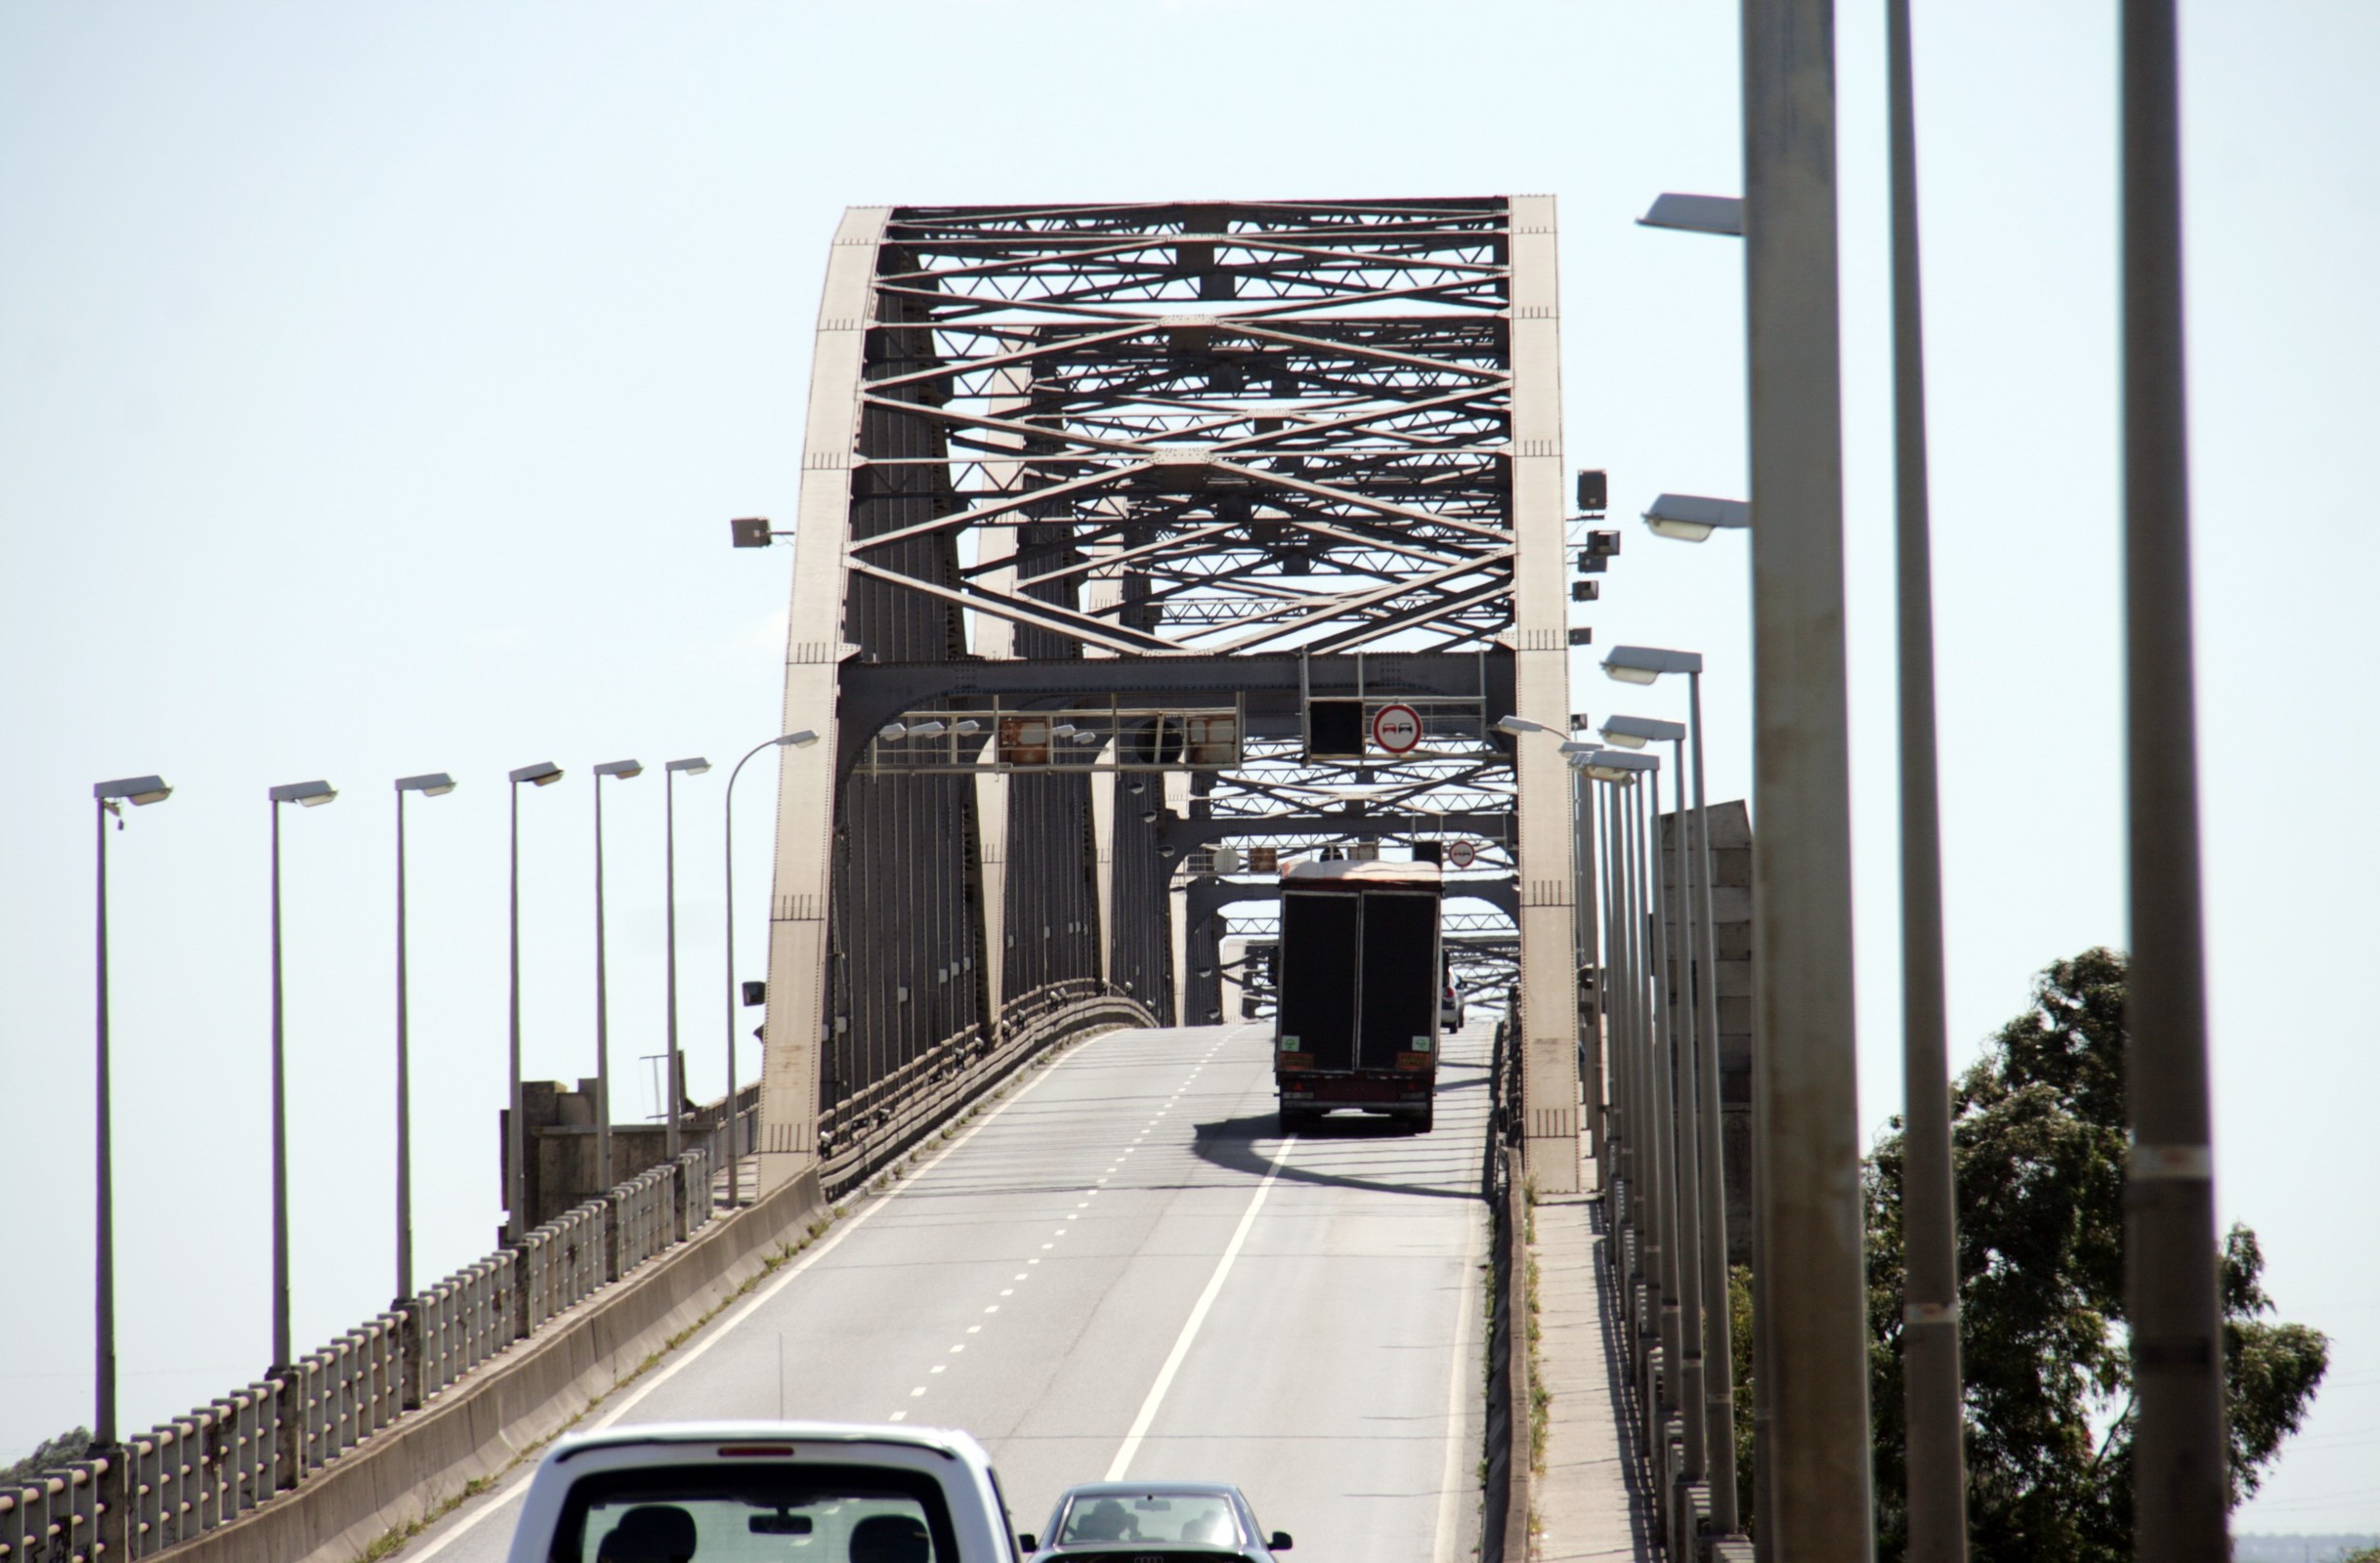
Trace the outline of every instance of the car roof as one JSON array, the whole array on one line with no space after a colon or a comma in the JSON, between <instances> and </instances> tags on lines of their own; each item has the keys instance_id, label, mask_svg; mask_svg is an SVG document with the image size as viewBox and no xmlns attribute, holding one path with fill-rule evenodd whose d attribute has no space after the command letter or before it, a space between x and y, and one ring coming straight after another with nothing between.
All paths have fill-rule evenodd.
<instances>
[{"instance_id":1,"label":"car roof","mask_svg":"<svg viewBox=\"0 0 2380 1563\"><path fill-rule=\"evenodd\" d=\"M1060 1495L1062 1499L1081 1497L1119 1497L1167 1493L1239 1497L1239 1490L1232 1484L1212 1481L1157 1479L1135 1482L1104 1482L1081 1484L1069 1488Z\"/></svg>"},{"instance_id":2,"label":"car roof","mask_svg":"<svg viewBox=\"0 0 2380 1563\"><path fill-rule=\"evenodd\" d=\"M640 1446L739 1442L762 1444L871 1444L902 1446L928 1451L950 1458L983 1460L984 1453L971 1435L956 1429L814 1421L703 1421L622 1425L564 1438L551 1457L557 1463L592 1451Z\"/></svg>"}]
</instances>

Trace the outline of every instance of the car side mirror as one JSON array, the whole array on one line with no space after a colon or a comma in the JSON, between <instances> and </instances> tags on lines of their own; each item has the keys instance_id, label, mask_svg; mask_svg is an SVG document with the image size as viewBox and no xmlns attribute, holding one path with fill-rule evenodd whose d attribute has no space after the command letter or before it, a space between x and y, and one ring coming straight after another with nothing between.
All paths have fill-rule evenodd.
<instances>
[{"instance_id":1,"label":"car side mirror","mask_svg":"<svg viewBox=\"0 0 2380 1563\"><path fill-rule=\"evenodd\" d=\"M1022 1552L1029 1554L1038 1550L1038 1539L1034 1533L1021 1533L1015 1538Z\"/></svg>"},{"instance_id":2,"label":"car side mirror","mask_svg":"<svg viewBox=\"0 0 2380 1563\"><path fill-rule=\"evenodd\" d=\"M1293 1539L1289 1533L1277 1531L1273 1533L1267 1544L1268 1550L1278 1552L1290 1550L1293 1546Z\"/></svg>"}]
</instances>

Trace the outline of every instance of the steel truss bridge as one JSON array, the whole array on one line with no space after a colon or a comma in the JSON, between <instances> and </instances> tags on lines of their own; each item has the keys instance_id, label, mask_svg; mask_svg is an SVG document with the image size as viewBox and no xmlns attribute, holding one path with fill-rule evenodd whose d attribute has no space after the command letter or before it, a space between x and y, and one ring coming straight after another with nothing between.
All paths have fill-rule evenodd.
<instances>
[{"instance_id":1,"label":"steel truss bridge","mask_svg":"<svg viewBox=\"0 0 2380 1563\"><path fill-rule=\"evenodd\" d=\"M926 1065L944 1073L995 1054L1021 1015L1180 1025L1221 1019L1221 940L1278 889L1217 871L1217 852L1465 836L1483 848L1459 957L1475 975L1518 973L1527 1048L1529 1169L1549 1192L1579 1186L1569 779L1553 741L1517 741L1496 725L1513 715L1557 734L1568 726L1555 234L1550 196L1408 201L851 208L834 236L819 314L795 542L783 718L825 741L782 752L759 1144L764 1191L855 1145L885 1115L853 1110ZM1310 699L1407 703L1421 716L1422 741L1410 754L1316 755L1306 728Z\"/></svg>"}]
</instances>

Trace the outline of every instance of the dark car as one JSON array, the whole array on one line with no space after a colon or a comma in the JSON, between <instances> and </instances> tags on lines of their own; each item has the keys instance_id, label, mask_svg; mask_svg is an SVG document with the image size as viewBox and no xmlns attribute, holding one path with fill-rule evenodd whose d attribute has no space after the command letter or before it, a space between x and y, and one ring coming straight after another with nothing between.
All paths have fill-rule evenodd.
<instances>
[{"instance_id":1,"label":"dark car","mask_svg":"<svg viewBox=\"0 0 2380 1563\"><path fill-rule=\"evenodd\" d=\"M1041 1563L1173 1563L1186 1558L1239 1559L1244 1563L1270 1563L1293 1544L1288 1533L1264 1534L1241 1491L1229 1484L1198 1482L1084 1483L1060 1495L1042 1536L1020 1536L1020 1544Z\"/></svg>"}]
</instances>

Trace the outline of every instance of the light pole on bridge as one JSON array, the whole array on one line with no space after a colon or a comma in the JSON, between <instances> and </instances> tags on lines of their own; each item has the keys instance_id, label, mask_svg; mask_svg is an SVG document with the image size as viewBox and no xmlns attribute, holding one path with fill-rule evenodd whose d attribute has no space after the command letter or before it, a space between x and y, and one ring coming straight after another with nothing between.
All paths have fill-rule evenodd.
<instances>
[{"instance_id":1,"label":"light pole on bridge","mask_svg":"<svg viewBox=\"0 0 2380 1563\"><path fill-rule=\"evenodd\" d=\"M680 1120L684 1090L678 1035L677 967L674 852L674 781L679 774L696 776L707 773L710 763L702 757L690 757L665 763L665 886L666 1001L664 1092L665 1155L673 1165L680 1154Z\"/></svg>"},{"instance_id":2,"label":"light pole on bridge","mask_svg":"<svg viewBox=\"0 0 2380 1563\"><path fill-rule=\"evenodd\" d=\"M403 1307L413 1294L409 1103L409 1033L405 829L405 793L418 792L425 796L442 796L451 792L457 783L444 772L398 779L395 782L397 872L396 897L396 973L397 977L396 1052L397 1137L396 1148L397 1211L396 1306Z\"/></svg>"},{"instance_id":3,"label":"light pole on bridge","mask_svg":"<svg viewBox=\"0 0 2380 1563\"><path fill-rule=\"evenodd\" d=\"M106 827L111 815L122 829L121 802L144 806L169 798L172 789L155 775L96 783L94 787L96 834L96 982L95 1325L94 1445L112 1449L117 1439L112 1208L110 1035L106 853Z\"/></svg>"},{"instance_id":4,"label":"light pole on bridge","mask_svg":"<svg viewBox=\"0 0 2380 1563\"><path fill-rule=\"evenodd\" d=\"M292 1364L285 1072L285 1040L281 937L280 807L290 802L310 809L334 801L338 792L326 782L319 780L271 787L271 937L272 1009L271 1069L272 1129L273 1370L284 1371Z\"/></svg>"},{"instance_id":5,"label":"light pole on bridge","mask_svg":"<svg viewBox=\"0 0 2380 1563\"><path fill-rule=\"evenodd\" d=\"M734 897L733 882L733 798L735 785L745 763L765 749L787 746L806 747L818 741L819 734L807 728L765 740L749 749L734 766L723 798L725 858L724 912L726 943L726 1050L727 1093L723 1106L728 1182L728 1207L732 1212L739 1200L739 1170L737 1157L737 1074L735 1057L738 997L733 927Z\"/></svg>"},{"instance_id":6,"label":"light pole on bridge","mask_svg":"<svg viewBox=\"0 0 2380 1563\"><path fill-rule=\"evenodd\" d=\"M564 771L549 760L508 772L510 827L509 832L509 1107L506 1141L506 1242L517 1245L531 1228L526 1219L526 1141L522 1077L519 836L519 787L525 783L542 787L562 780Z\"/></svg>"},{"instance_id":7,"label":"light pole on bridge","mask_svg":"<svg viewBox=\"0 0 2380 1563\"><path fill-rule=\"evenodd\" d=\"M642 764L632 758L598 764L593 768L594 789L596 956L595 1025L598 1069L595 1111L597 1133L597 1192L611 1188L614 1182L611 1108L609 1094L608 990L602 813L603 782L607 778L625 782L642 774Z\"/></svg>"}]
</instances>

